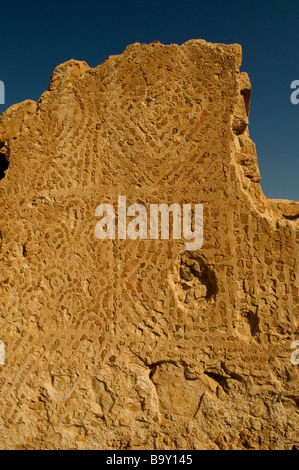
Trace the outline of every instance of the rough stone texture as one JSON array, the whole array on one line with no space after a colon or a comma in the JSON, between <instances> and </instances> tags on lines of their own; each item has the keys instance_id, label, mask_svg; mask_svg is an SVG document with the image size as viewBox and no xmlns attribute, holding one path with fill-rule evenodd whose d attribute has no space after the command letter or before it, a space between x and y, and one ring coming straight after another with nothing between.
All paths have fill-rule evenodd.
<instances>
[{"instance_id":1,"label":"rough stone texture","mask_svg":"<svg viewBox=\"0 0 299 470\"><path fill-rule=\"evenodd\" d=\"M255 148L249 137L248 120L251 88L248 76L240 72L241 46L214 44L194 39L182 45L133 44L92 70L85 62L69 61L55 69L49 87L37 103L29 101L13 106L0 117L0 148L11 164L0 184L0 339L5 343L5 365L0 365L0 444L2 449L289 449L298 446L298 366L291 364L291 343L298 338L298 202L268 200L262 192ZM184 240L100 240L95 237L95 207L104 201L116 206L118 194L127 196L127 204L180 203L204 203L204 246L198 251L184 251Z\"/></svg>"}]
</instances>

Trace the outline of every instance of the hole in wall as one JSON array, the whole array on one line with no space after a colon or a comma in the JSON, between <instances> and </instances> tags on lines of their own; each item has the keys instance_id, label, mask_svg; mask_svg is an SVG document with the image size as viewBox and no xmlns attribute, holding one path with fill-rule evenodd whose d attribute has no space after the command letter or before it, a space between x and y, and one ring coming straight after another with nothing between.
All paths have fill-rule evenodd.
<instances>
[{"instance_id":1,"label":"hole in wall","mask_svg":"<svg viewBox=\"0 0 299 470\"><path fill-rule=\"evenodd\" d=\"M251 89L246 89L246 88L242 90L241 91L241 95L243 96L244 100L245 106L247 117L249 116L250 105Z\"/></svg>"},{"instance_id":2,"label":"hole in wall","mask_svg":"<svg viewBox=\"0 0 299 470\"><path fill-rule=\"evenodd\" d=\"M157 365L152 365L154 366L150 366L150 370L149 375L150 380L152 380L154 374L155 374L157 367Z\"/></svg>"},{"instance_id":3,"label":"hole in wall","mask_svg":"<svg viewBox=\"0 0 299 470\"><path fill-rule=\"evenodd\" d=\"M204 257L194 253L186 253L185 252L181 258L181 264L179 272L181 280L181 283L183 290L189 290L193 287L195 292L194 296L198 298L202 298L208 301L216 297L218 289L216 276L212 268L208 264Z\"/></svg>"},{"instance_id":4,"label":"hole in wall","mask_svg":"<svg viewBox=\"0 0 299 470\"><path fill-rule=\"evenodd\" d=\"M205 371L204 374L208 376L218 383L221 386L225 393L228 393L228 389L229 390L227 378L222 376L219 374L212 372Z\"/></svg>"},{"instance_id":5,"label":"hole in wall","mask_svg":"<svg viewBox=\"0 0 299 470\"><path fill-rule=\"evenodd\" d=\"M8 169L9 163L6 158L4 154L0 152L0 182L5 176L5 171Z\"/></svg>"}]
</instances>

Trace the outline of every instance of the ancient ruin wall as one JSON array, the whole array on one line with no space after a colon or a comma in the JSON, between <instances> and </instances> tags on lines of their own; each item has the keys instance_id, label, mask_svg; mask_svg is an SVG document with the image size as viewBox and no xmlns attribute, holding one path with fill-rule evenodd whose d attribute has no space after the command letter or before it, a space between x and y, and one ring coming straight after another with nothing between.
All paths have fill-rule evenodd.
<instances>
[{"instance_id":1,"label":"ancient ruin wall","mask_svg":"<svg viewBox=\"0 0 299 470\"><path fill-rule=\"evenodd\" d=\"M181 45L133 44L92 70L86 63L71 60L55 68L49 87L37 103L29 100L11 107L0 118L0 152L10 163L0 187L0 331L5 350L5 364L0 365L0 448L5 449L287 449L298 446L298 367L291 362L291 343L298 338L298 202L268 200L262 192L255 148L248 134L248 120L251 88L248 76L240 72L241 48L237 45L211 44L199 39ZM97 205L107 203L116 207L121 194L129 204L203 204L204 240L200 250L186 251L183 239L98 239L95 235Z\"/></svg>"}]
</instances>

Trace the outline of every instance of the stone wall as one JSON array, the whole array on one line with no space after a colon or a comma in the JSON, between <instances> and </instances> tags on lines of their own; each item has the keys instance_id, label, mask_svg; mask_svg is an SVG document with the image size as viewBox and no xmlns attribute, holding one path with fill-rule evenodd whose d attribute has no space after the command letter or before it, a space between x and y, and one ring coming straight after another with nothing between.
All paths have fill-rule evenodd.
<instances>
[{"instance_id":1,"label":"stone wall","mask_svg":"<svg viewBox=\"0 0 299 470\"><path fill-rule=\"evenodd\" d=\"M182 45L133 44L92 70L86 63L71 60L55 68L50 84L37 103L29 100L11 107L0 118L0 148L10 165L0 184L0 330L5 349L5 364L0 365L0 447L4 449L289 449L298 447L298 366L291 363L291 343L299 338L298 325L298 202L267 199L262 192L255 147L249 136L248 123L251 87L248 75L240 72L241 46L213 44L193 39ZM107 203L116 207L119 195L127 196L127 204L203 204L204 240L200 250L186 251L183 239L98 239L95 235L97 205Z\"/></svg>"}]
</instances>

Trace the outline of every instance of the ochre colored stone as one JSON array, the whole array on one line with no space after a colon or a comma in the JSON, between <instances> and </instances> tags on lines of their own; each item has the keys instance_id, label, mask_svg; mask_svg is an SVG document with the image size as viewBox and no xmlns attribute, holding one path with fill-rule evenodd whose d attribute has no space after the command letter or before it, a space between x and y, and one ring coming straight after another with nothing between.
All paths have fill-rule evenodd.
<instances>
[{"instance_id":1,"label":"ochre colored stone","mask_svg":"<svg viewBox=\"0 0 299 470\"><path fill-rule=\"evenodd\" d=\"M0 184L0 336L5 348L5 364L0 364L0 449L290 449L298 445L298 366L291 362L291 343L299 339L298 324L298 201L267 200L261 189L256 152L248 130L251 86L247 74L240 71L242 47L192 40L182 45L133 44L92 70L86 63L71 60L55 68L50 84L37 103L29 100L11 107L0 116L0 147L10 164ZM99 240L95 235L97 205L108 202L117 210L118 196L126 196L128 204L143 204L149 212L149 204L204 204L204 237L202 249L186 252L183 239L133 240L127 239Z\"/></svg>"}]
</instances>

